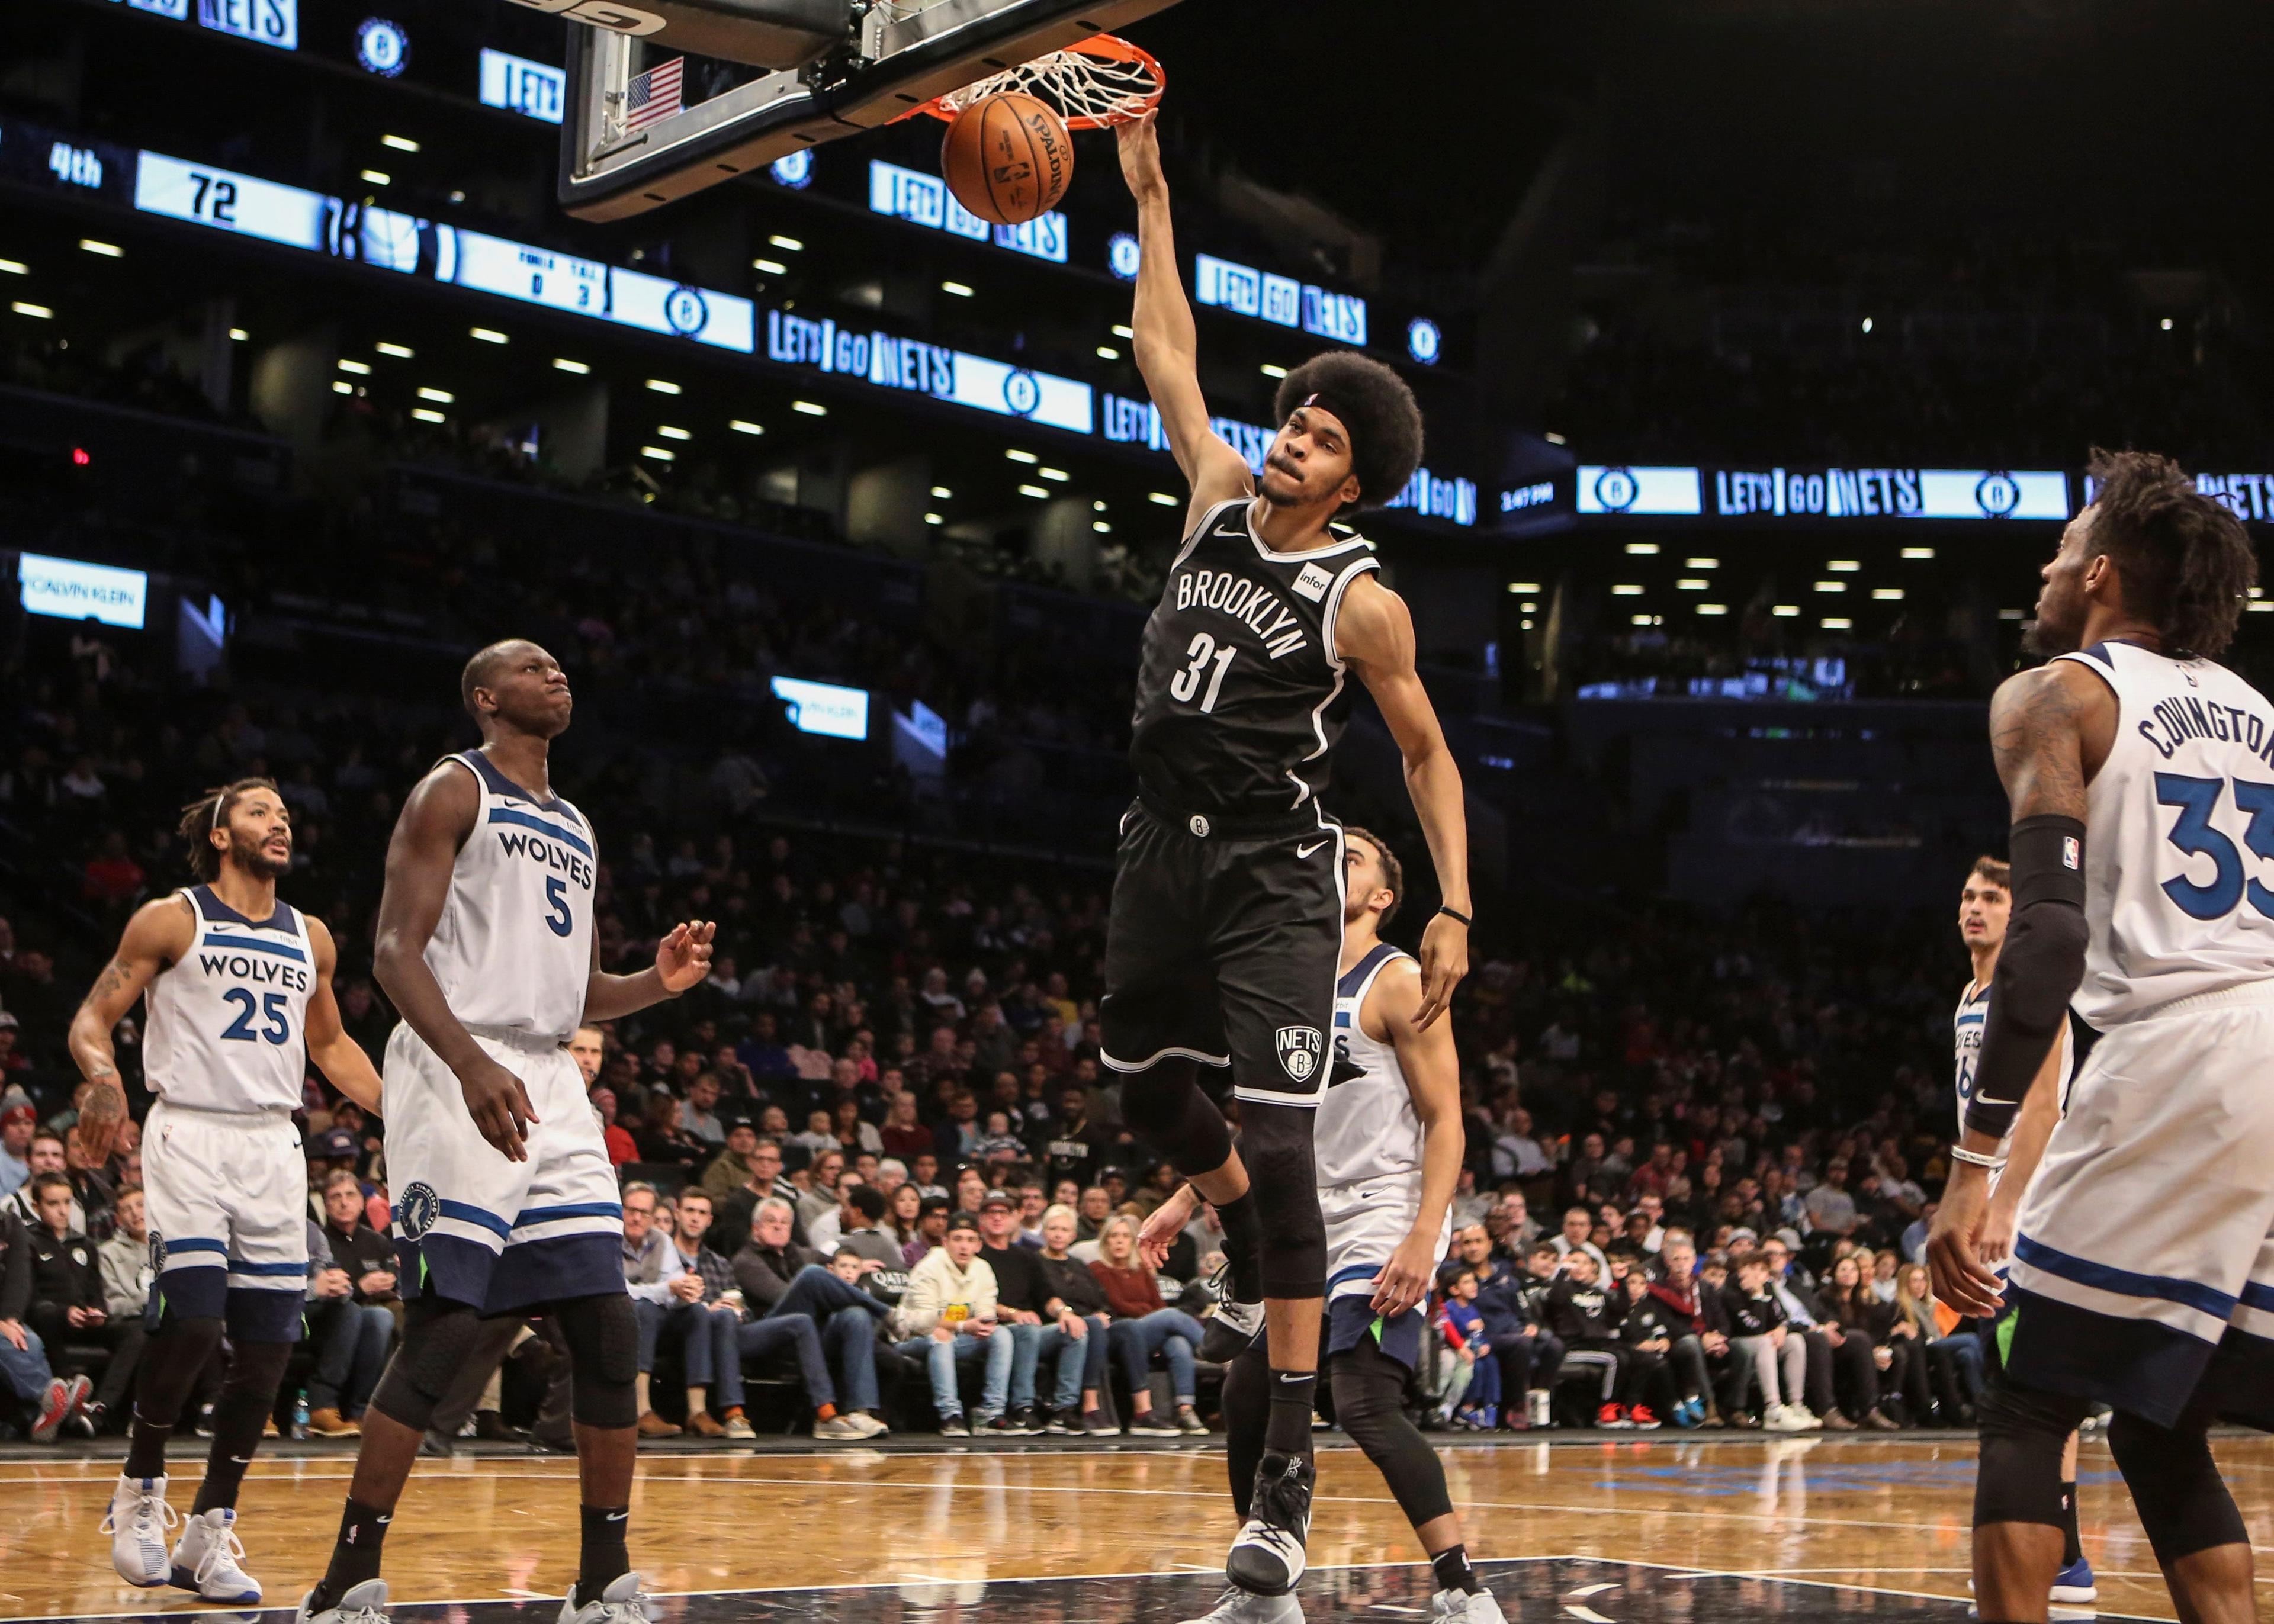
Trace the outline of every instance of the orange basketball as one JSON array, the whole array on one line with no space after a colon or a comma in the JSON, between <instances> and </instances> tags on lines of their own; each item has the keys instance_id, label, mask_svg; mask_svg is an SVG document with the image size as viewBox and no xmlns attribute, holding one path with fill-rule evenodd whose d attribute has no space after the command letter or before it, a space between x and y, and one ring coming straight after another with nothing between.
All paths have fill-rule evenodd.
<instances>
[{"instance_id":1,"label":"orange basketball","mask_svg":"<svg viewBox=\"0 0 2274 1624\"><path fill-rule=\"evenodd\" d=\"M995 224L1014 224L1035 219L1061 199L1070 181L1074 159L1067 127L1058 114L1036 98L1018 91L1004 91L976 100L956 117L943 139L942 175L957 198L974 215Z\"/></svg>"}]
</instances>

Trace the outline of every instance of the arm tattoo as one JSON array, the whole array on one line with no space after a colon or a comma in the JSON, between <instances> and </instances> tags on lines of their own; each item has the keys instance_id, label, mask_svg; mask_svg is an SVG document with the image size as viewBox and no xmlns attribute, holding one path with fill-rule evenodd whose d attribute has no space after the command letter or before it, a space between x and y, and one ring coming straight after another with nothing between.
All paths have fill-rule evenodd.
<instances>
[{"instance_id":1,"label":"arm tattoo","mask_svg":"<svg viewBox=\"0 0 2274 1624\"><path fill-rule=\"evenodd\" d=\"M2058 672L2049 667L2008 680L1994 698L1990 731L1998 771L2008 793L2014 819L2052 814L2085 819L2088 803L2082 769L2080 708Z\"/></svg>"},{"instance_id":2,"label":"arm tattoo","mask_svg":"<svg viewBox=\"0 0 2274 1624\"><path fill-rule=\"evenodd\" d=\"M84 1003L92 1004L118 991L129 983L131 977L126 966L115 957L108 965L91 989Z\"/></svg>"}]
</instances>

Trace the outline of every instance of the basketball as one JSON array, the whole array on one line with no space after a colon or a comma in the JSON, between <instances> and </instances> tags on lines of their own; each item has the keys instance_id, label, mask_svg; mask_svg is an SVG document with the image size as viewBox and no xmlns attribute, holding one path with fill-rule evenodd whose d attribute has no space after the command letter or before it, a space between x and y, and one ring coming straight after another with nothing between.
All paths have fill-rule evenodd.
<instances>
[{"instance_id":1,"label":"basketball","mask_svg":"<svg viewBox=\"0 0 2274 1624\"><path fill-rule=\"evenodd\" d=\"M1074 161L1066 124L1058 113L1034 96L1008 90L978 99L954 118L943 139L942 175L959 200L975 216L995 224L1015 224L1033 220L1050 208L1065 193Z\"/></svg>"}]
</instances>

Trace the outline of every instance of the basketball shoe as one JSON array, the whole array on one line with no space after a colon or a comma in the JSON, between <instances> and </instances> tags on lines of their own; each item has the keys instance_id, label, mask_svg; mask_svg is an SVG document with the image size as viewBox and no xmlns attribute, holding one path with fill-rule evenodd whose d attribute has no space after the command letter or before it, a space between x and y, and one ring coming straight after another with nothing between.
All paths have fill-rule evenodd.
<instances>
[{"instance_id":1,"label":"basketball shoe","mask_svg":"<svg viewBox=\"0 0 2274 1624\"><path fill-rule=\"evenodd\" d=\"M1252 1344L1265 1325L1265 1309L1261 1300L1250 1303L1236 1300L1231 1295L1230 1262L1227 1259L1210 1276L1209 1284L1216 1302L1216 1312L1206 1321L1202 1343L1196 1352L1201 1361L1227 1365Z\"/></svg>"},{"instance_id":2,"label":"basketball shoe","mask_svg":"<svg viewBox=\"0 0 2274 1624\"><path fill-rule=\"evenodd\" d=\"M1266 1454L1257 1468L1249 1517L1228 1553L1225 1575L1235 1587L1265 1597L1284 1596L1293 1590L1305 1572L1306 1539L1314 1475L1314 1464L1308 1457Z\"/></svg>"},{"instance_id":3,"label":"basketball shoe","mask_svg":"<svg viewBox=\"0 0 2274 1624\"><path fill-rule=\"evenodd\" d=\"M110 1535L114 1568L125 1582L143 1589L167 1583L170 1572L163 1534L181 1520L165 1500L166 1476L145 1478L119 1477L100 1531Z\"/></svg>"},{"instance_id":4,"label":"basketball shoe","mask_svg":"<svg viewBox=\"0 0 2274 1624\"><path fill-rule=\"evenodd\" d=\"M386 1581L375 1579L352 1585L340 1598L335 1606L312 1613L309 1606L314 1593L312 1590L303 1597L296 1613L295 1624L391 1624L388 1611L388 1588Z\"/></svg>"},{"instance_id":5,"label":"basketball shoe","mask_svg":"<svg viewBox=\"0 0 2274 1624\"><path fill-rule=\"evenodd\" d=\"M1185 1624L1300 1624L1305 1616L1294 1595L1261 1596L1232 1585L1225 1590L1215 1608L1202 1617L1185 1621Z\"/></svg>"},{"instance_id":6,"label":"basketball shoe","mask_svg":"<svg viewBox=\"0 0 2274 1624\"><path fill-rule=\"evenodd\" d=\"M260 1584L240 1567L245 1550L234 1530L237 1515L233 1508L218 1507L185 1518L182 1534L171 1554L170 1582L176 1586L194 1591L203 1600L237 1605L256 1605L263 1595Z\"/></svg>"}]
</instances>

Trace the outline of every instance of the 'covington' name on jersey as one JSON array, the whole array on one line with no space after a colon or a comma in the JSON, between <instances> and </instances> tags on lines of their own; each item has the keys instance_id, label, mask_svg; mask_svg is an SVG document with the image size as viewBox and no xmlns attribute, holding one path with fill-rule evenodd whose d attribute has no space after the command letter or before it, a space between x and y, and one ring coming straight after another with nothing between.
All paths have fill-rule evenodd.
<instances>
[{"instance_id":1,"label":"'covington' name on jersey","mask_svg":"<svg viewBox=\"0 0 2274 1624\"><path fill-rule=\"evenodd\" d=\"M1249 498L1240 498L1208 509L1178 557L1146 628L1136 691L1132 759L1141 787L1168 808L1245 816L1293 810L1307 804L1324 788L1342 719L1327 716L1344 684L1344 666L1335 650L1335 617L1344 594L1356 576L1380 568L1371 543L1359 537L1300 553L1275 553L1253 534L1247 521Z\"/></svg>"}]
</instances>

